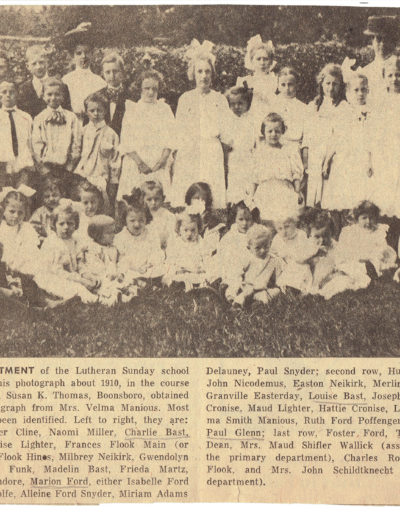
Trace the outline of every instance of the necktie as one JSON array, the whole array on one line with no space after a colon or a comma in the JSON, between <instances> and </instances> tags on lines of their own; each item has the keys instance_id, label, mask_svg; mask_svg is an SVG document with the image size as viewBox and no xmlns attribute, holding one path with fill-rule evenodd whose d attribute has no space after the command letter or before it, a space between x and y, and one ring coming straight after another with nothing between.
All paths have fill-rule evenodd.
<instances>
[{"instance_id":1,"label":"necktie","mask_svg":"<svg viewBox=\"0 0 400 516\"><path fill-rule=\"evenodd\" d=\"M123 89L122 85L118 88L112 88L108 87L106 91L106 95L109 101L110 102L117 103L121 93L122 93Z\"/></svg>"},{"instance_id":2,"label":"necktie","mask_svg":"<svg viewBox=\"0 0 400 516\"><path fill-rule=\"evenodd\" d=\"M11 133L13 152L15 157L19 156L18 155L18 142L14 118L13 116L14 110L13 110L8 111L11 129Z\"/></svg>"},{"instance_id":3,"label":"necktie","mask_svg":"<svg viewBox=\"0 0 400 516\"><path fill-rule=\"evenodd\" d=\"M48 116L46 119L46 122L55 125L62 125L66 124L66 120L64 115L61 111L53 110Z\"/></svg>"}]
</instances>

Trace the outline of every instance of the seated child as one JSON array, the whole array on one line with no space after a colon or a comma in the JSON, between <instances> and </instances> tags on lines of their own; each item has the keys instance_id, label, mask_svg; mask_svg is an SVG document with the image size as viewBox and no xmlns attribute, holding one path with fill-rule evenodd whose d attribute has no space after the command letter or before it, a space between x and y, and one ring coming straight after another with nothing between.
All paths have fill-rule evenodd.
<instances>
[{"instance_id":1,"label":"seated child","mask_svg":"<svg viewBox=\"0 0 400 516\"><path fill-rule=\"evenodd\" d=\"M312 240L308 239L306 233L297 227L298 219L298 215L290 215L274 222L277 233L272 242L271 249L271 253L281 261L282 272L277 281L278 286L285 290L287 286L298 290L303 293L309 292L312 284L312 276L309 261L318 252L318 248Z\"/></svg>"},{"instance_id":2,"label":"seated child","mask_svg":"<svg viewBox=\"0 0 400 516\"><path fill-rule=\"evenodd\" d=\"M88 242L88 226L92 217L103 213L104 200L101 192L98 188L88 181L85 180L81 182L78 188L80 203L73 203L79 214L79 227L75 233L75 237L78 238L82 245Z\"/></svg>"},{"instance_id":3,"label":"seated child","mask_svg":"<svg viewBox=\"0 0 400 516\"><path fill-rule=\"evenodd\" d=\"M0 139L1 143L0 152L0 186L11 186L16 188L21 184L25 184L29 186L35 186L35 173L31 145L32 120L29 114L17 108L16 104L17 96L17 88L15 82L9 79L3 80L0 84L0 100L1 104L0 115Z\"/></svg>"},{"instance_id":4,"label":"seated child","mask_svg":"<svg viewBox=\"0 0 400 516\"><path fill-rule=\"evenodd\" d=\"M152 217L149 209L143 198L143 194L139 188L135 188L130 196L124 196L124 201L120 202L118 208L124 226L121 232L116 235L115 240L115 245L121 256L121 269L128 272L126 273L131 279L140 278L148 279L153 278L160 278L164 273L164 267L165 253L161 248L160 237L149 227Z\"/></svg>"},{"instance_id":5,"label":"seated child","mask_svg":"<svg viewBox=\"0 0 400 516\"><path fill-rule=\"evenodd\" d=\"M177 236L167 248L167 255L166 262L167 272L163 279L164 283L169 286L174 282L184 284L186 293L196 286L200 287L205 286L206 282L205 252L203 238L200 236L202 227L201 216L197 213L190 213L190 209L187 209L177 216L176 230Z\"/></svg>"},{"instance_id":6,"label":"seated child","mask_svg":"<svg viewBox=\"0 0 400 516\"><path fill-rule=\"evenodd\" d=\"M49 78L44 84L43 97L48 107L36 116L33 123L32 136L32 145L34 158L42 174L48 172L50 168L57 172L60 177L64 182L68 183L68 176L75 168L79 161L81 152L81 126L75 114L62 108L61 105L63 98L63 83L59 80L55 78Z\"/></svg>"},{"instance_id":7,"label":"seated child","mask_svg":"<svg viewBox=\"0 0 400 516\"><path fill-rule=\"evenodd\" d=\"M202 182L198 182L192 184L188 189L185 196L185 202L187 206L192 206L192 213L196 212L200 214L201 218L201 224L200 235L204 241L204 251L209 256L215 254L218 244L225 228L225 224L221 223L212 207L213 203L211 188L207 183Z\"/></svg>"},{"instance_id":8,"label":"seated child","mask_svg":"<svg viewBox=\"0 0 400 516\"><path fill-rule=\"evenodd\" d=\"M97 187L102 193L104 201L104 209L106 213L113 213L120 172L120 158L117 148L119 144L119 139L116 133L105 123L105 116L108 105L107 99L99 93L90 94L84 103L89 122L83 129L83 134L82 155L75 172L86 179Z\"/></svg>"},{"instance_id":9,"label":"seated child","mask_svg":"<svg viewBox=\"0 0 400 516\"><path fill-rule=\"evenodd\" d=\"M276 279L280 273L280 264L278 259L271 255L270 250L274 232L272 228L259 225L253 225L247 232L248 251L244 256L240 256L232 268L231 274L228 280L228 288L226 291L226 296L228 300L241 306L250 301L255 300L267 303L281 291L276 285Z\"/></svg>"},{"instance_id":10,"label":"seated child","mask_svg":"<svg viewBox=\"0 0 400 516\"><path fill-rule=\"evenodd\" d=\"M55 177L50 174L48 174L42 178L39 193L41 205L32 215L30 219L30 222L38 234L41 241L49 235L52 230L52 215L54 210L59 204L62 197L61 190L60 181Z\"/></svg>"},{"instance_id":11,"label":"seated child","mask_svg":"<svg viewBox=\"0 0 400 516\"><path fill-rule=\"evenodd\" d=\"M28 196L35 192L23 184L18 191L8 187L3 189L0 195L4 196L1 205L3 212L0 224L0 242L3 246L3 261L11 272L27 274L33 276L38 265L39 245L39 239L37 234L32 225L25 221L28 215L28 207L29 203Z\"/></svg>"},{"instance_id":12,"label":"seated child","mask_svg":"<svg viewBox=\"0 0 400 516\"><path fill-rule=\"evenodd\" d=\"M125 302L130 300L137 292L137 287L131 286L125 281L124 275L120 269L119 254L118 249L114 246L115 228L115 220L106 215L96 215L91 218L88 228L88 235L92 240L89 244L85 253L85 262L82 268L82 276L96 281L98 286L94 291L98 294L100 303L110 306L114 305L120 299Z\"/></svg>"},{"instance_id":13,"label":"seated child","mask_svg":"<svg viewBox=\"0 0 400 516\"><path fill-rule=\"evenodd\" d=\"M150 225L151 229L155 231L159 234L162 248L165 249L167 246L169 238L174 235L176 224L176 219L175 215L162 206L165 199L162 184L156 181L146 181L141 185L141 189L144 195L144 199L150 211L152 218Z\"/></svg>"},{"instance_id":14,"label":"seated child","mask_svg":"<svg viewBox=\"0 0 400 516\"><path fill-rule=\"evenodd\" d=\"M77 296L85 303L92 303L98 301L98 295L91 293L97 286L96 281L84 277L81 273L81 266L83 254L74 233L79 224L79 215L70 202L62 202L53 212L53 231L45 240L40 251L40 258L41 270L37 272L34 278L38 286L49 294L56 296L65 301Z\"/></svg>"}]
</instances>

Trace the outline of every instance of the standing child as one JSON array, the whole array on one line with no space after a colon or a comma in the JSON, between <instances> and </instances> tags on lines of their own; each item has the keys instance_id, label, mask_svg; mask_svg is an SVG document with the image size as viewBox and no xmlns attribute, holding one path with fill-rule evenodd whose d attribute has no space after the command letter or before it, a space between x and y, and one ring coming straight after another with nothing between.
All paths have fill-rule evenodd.
<instances>
[{"instance_id":1,"label":"standing child","mask_svg":"<svg viewBox=\"0 0 400 516\"><path fill-rule=\"evenodd\" d=\"M163 280L166 285L170 285L174 282L184 284L186 293L196 286L205 286L206 278L206 272L203 242L200 235L202 223L199 213L190 213L190 207L182 213L177 218L176 230L177 236L172 245L167 248L167 257L166 262L167 272Z\"/></svg>"},{"instance_id":2,"label":"standing child","mask_svg":"<svg viewBox=\"0 0 400 516\"><path fill-rule=\"evenodd\" d=\"M43 97L48 107L40 113L34 120L32 134L32 145L35 160L43 174L51 168L56 172L64 183L68 183L68 178L70 174L75 168L79 160L81 151L81 129L80 124L75 114L62 108L61 104L63 97L63 85L61 81L52 77L44 83Z\"/></svg>"},{"instance_id":3,"label":"standing child","mask_svg":"<svg viewBox=\"0 0 400 516\"><path fill-rule=\"evenodd\" d=\"M228 154L227 163L228 172L227 179L227 202L233 204L237 203L246 198L246 189L249 181L248 174L250 173L252 161L252 153L255 143L255 133L254 122L249 112L252 97L251 92L248 88L242 87L234 87L229 90L226 95L228 99L230 109L233 115L226 129L226 135L222 136L231 149Z\"/></svg>"},{"instance_id":4,"label":"standing child","mask_svg":"<svg viewBox=\"0 0 400 516\"><path fill-rule=\"evenodd\" d=\"M136 103L128 103L121 132L121 153L123 157L121 176L118 193L118 200L122 199L123 195L129 195L134 187L138 187L146 180L160 182L168 195L170 184L169 170L167 164L171 150L174 146L174 117L170 107L162 100L158 99L158 92L162 78L160 74L154 70L148 70L141 75L141 99Z\"/></svg>"},{"instance_id":5,"label":"standing child","mask_svg":"<svg viewBox=\"0 0 400 516\"><path fill-rule=\"evenodd\" d=\"M295 147L281 144L281 138L287 129L281 116L275 113L270 113L264 120L261 126L261 132L262 138L254 151L254 169L252 181L249 187L249 195L254 198L254 204L260 211L261 219L275 221L282 208L293 209L303 200L300 191L300 186L303 174L303 168L299 150Z\"/></svg>"},{"instance_id":6,"label":"standing child","mask_svg":"<svg viewBox=\"0 0 400 516\"><path fill-rule=\"evenodd\" d=\"M120 167L120 158L117 148L119 144L119 139L116 133L105 123L105 116L108 103L106 98L102 95L98 93L93 93L85 99L84 104L86 113L89 120L88 124L83 128L83 141L81 158L75 170L76 173L85 178L94 185L102 192L104 203L104 209L106 213L113 213L119 179Z\"/></svg>"},{"instance_id":7,"label":"standing child","mask_svg":"<svg viewBox=\"0 0 400 516\"><path fill-rule=\"evenodd\" d=\"M341 111L337 108L344 102L345 96L345 90L342 72L340 66L335 64L327 64L317 76L317 83L318 93L314 100L309 104L309 111L305 124L302 150L304 167L307 174L307 191L306 202L307 206L313 206L320 205L322 197L323 181L323 169L328 151L328 145L332 137L333 127L336 121L336 118L341 116Z\"/></svg>"},{"instance_id":8,"label":"standing child","mask_svg":"<svg viewBox=\"0 0 400 516\"><path fill-rule=\"evenodd\" d=\"M21 184L25 184L29 186L34 186L35 180L35 175L31 144L32 120L29 114L20 110L16 107L17 91L15 82L8 80L3 80L0 84L0 101L1 105L0 114L0 139L1 143L0 154L0 186L11 186L16 188Z\"/></svg>"},{"instance_id":9,"label":"standing child","mask_svg":"<svg viewBox=\"0 0 400 516\"><path fill-rule=\"evenodd\" d=\"M154 181L146 181L140 186L144 196L144 200L150 211L152 218L150 225L151 230L154 230L160 237L161 245L164 250L167 247L169 239L174 235L176 224L176 219L175 215L165 208L163 206L165 198L162 185L161 183Z\"/></svg>"},{"instance_id":10,"label":"standing child","mask_svg":"<svg viewBox=\"0 0 400 516\"><path fill-rule=\"evenodd\" d=\"M59 204L62 197L60 182L58 179L50 174L48 174L42 178L39 191L40 195L41 206L33 213L30 219L30 222L37 232L41 241L48 236L52 230L52 218L54 210Z\"/></svg>"},{"instance_id":11,"label":"standing child","mask_svg":"<svg viewBox=\"0 0 400 516\"><path fill-rule=\"evenodd\" d=\"M254 225L247 233L248 250L246 254L238 257L236 264L232 269L231 275L228 281L228 288L226 292L226 296L228 300L241 306L252 300L260 301L267 304L272 298L278 294L280 290L276 285L276 280L280 273L280 268L279 261L269 253L274 232L272 228L259 225Z\"/></svg>"},{"instance_id":12,"label":"standing child","mask_svg":"<svg viewBox=\"0 0 400 516\"><path fill-rule=\"evenodd\" d=\"M251 106L251 112L254 118L257 127L260 127L261 122L270 110L275 97L277 86L277 78L273 70L276 65L274 58L275 50L272 41L263 42L260 35L252 37L248 42L245 58L245 67L252 72L252 75L237 78L237 86L247 85L253 92L253 98Z\"/></svg>"},{"instance_id":13,"label":"standing child","mask_svg":"<svg viewBox=\"0 0 400 516\"><path fill-rule=\"evenodd\" d=\"M121 256L121 268L125 271L130 271L126 274L132 279L139 278L160 278L164 273L164 264L165 254L161 247L160 237L154 230L150 229L150 224L152 217L149 209L143 198L143 195L140 189L134 189L130 196L125 196L123 201L119 203L119 212L122 218L122 222L124 226L121 232L116 235L115 240L115 244Z\"/></svg>"},{"instance_id":14,"label":"standing child","mask_svg":"<svg viewBox=\"0 0 400 516\"><path fill-rule=\"evenodd\" d=\"M53 231L45 240L40 250L42 270L38 271L35 277L36 284L49 294L54 295L65 301L78 296L84 303L92 303L98 301L98 296L92 293L97 284L95 280L84 277L81 273L83 254L79 243L73 235L79 224L79 216L70 203L62 203L53 211Z\"/></svg>"},{"instance_id":15,"label":"standing child","mask_svg":"<svg viewBox=\"0 0 400 516\"><path fill-rule=\"evenodd\" d=\"M304 126L307 115L307 108L305 104L296 98L296 92L299 79L298 73L294 69L289 67L284 67L278 74L278 93L273 102L272 110L281 115L285 123L286 130L283 136L282 142L288 144L293 144L299 148L302 142L304 130Z\"/></svg>"}]
</instances>

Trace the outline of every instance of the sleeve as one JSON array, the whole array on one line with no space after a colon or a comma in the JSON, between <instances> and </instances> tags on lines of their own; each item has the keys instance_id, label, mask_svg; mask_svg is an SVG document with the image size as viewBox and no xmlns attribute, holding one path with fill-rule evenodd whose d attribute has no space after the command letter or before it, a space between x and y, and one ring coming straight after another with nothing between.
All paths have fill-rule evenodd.
<instances>
[{"instance_id":1,"label":"sleeve","mask_svg":"<svg viewBox=\"0 0 400 516\"><path fill-rule=\"evenodd\" d=\"M127 100L125 113L122 122L120 141L119 152L121 156L130 152L134 151L135 128L134 123L135 125L136 112L136 103Z\"/></svg>"},{"instance_id":2,"label":"sleeve","mask_svg":"<svg viewBox=\"0 0 400 516\"><path fill-rule=\"evenodd\" d=\"M172 150L177 147L176 134L176 122L170 106L163 101L159 101L162 107L163 131L163 140L162 144L163 148Z\"/></svg>"},{"instance_id":3,"label":"sleeve","mask_svg":"<svg viewBox=\"0 0 400 516\"><path fill-rule=\"evenodd\" d=\"M46 146L46 141L44 133L44 129L42 121L39 115L33 120L32 133L32 149L34 158L36 162L41 162L43 158L45 146Z\"/></svg>"},{"instance_id":4,"label":"sleeve","mask_svg":"<svg viewBox=\"0 0 400 516\"><path fill-rule=\"evenodd\" d=\"M300 151L297 147L289 150L289 160L291 172L291 177L292 181L301 180L303 176L304 170L302 161Z\"/></svg>"}]
</instances>

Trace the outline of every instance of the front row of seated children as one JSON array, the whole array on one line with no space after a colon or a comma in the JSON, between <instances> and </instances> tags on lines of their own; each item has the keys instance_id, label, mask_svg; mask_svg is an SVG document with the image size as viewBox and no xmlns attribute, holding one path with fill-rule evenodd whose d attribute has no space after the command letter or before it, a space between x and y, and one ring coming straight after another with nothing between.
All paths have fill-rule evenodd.
<instances>
[{"instance_id":1,"label":"front row of seated children","mask_svg":"<svg viewBox=\"0 0 400 516\"><path fill-rule=\"evenodd\" d=\"M25 296L32 305L36 294L39 305L55 306L77 297L85 303L100 303L109 306L132 299L149 283L154 287L176 283L184 286L185 290L219 284L227 288L219 288L229 302L242 307L253 300L266 303L280 292L295 291L304 294L320 295L327 299L344 290L366 288L371 280L396 266L397 254L386 242L387 227L378 223L379 209L367 200L354 209L354 223L342 229L338 242L333 239L333 224L328 212L312 209L305 212L298 208L290 213L284 213L274 221L259 221L256 210L251 211L242 200L229 211L229 229L220 223L212 207L211 191L207 183L195 183L187 190L185 211L175 215L165 208L162 184L147 180L140 189L135 189L118 204L116 220L104 213L104 196L96 186L83 179L78 188L79 202L64 198L59 178L47 174L43 179L40 207L33 213L30 222L26 221L30 205L29 197L34 191L24 185L18 190L4 187L0 228L2 259L0 291L8 296ZM393 278L399 282L400 268Z\"/></svg>"}]
</instances>

